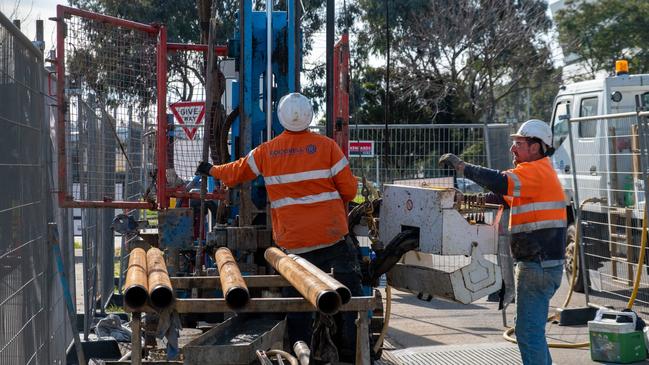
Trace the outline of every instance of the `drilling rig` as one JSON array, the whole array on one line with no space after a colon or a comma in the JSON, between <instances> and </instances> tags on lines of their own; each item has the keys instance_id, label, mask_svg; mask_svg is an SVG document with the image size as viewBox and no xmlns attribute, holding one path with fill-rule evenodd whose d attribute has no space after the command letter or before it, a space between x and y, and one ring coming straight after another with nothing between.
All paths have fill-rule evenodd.
<instances>
[{"instance_id":1,"label":"drilling rig","mask_svg":"<svg viewBox=\"0 0 649 365\"><path fill-rule=\"evenodd\" d=\"M381 356L382 304L377 288L386 273L388 285L415 293L422 299L437 297L468 304L501 288L502 277L494 257L498 251L501 208L487 204L482 196L461 196L452 188L415 187L385 184L381 198L371 200L364 185L365 202L350 208L349 225L363 268L364 297L349 297L343 305L340 292L322 287L318 297L280 298L279 287L307 285L294 281L296 262L274 251L268 202L263 177L229 190L213 179L193 175L199 160L220 164L236 160L283 131L275 111L280 97L299 90L302 55L300 1L286 0L284 9L253 10L253 0L240 0L235 32L223 46L215 43L218 19L199 1L204 44L168 43L165 25L139 23L63 6L57 7L57 144L59 204L63 207L101 210L103 218L113 219L113 229L125 236L122 263L138 258L131 271L138 274L136 303L127 309L133 314L133 363L140 363L142 352L139 336L141 314L163 315L146 290L148 258L140 250L154 247L164 252L164 265L170 279L158 280L172 297L163 305L180 314L182 326L195 327L200 322L222 322L184 348L185 364L220 359L226 363L249 363L257 350L282 347L283 321L268 313L318 310L323 313L349 311L358 313L358 335L356 363L367 364ZM335 48L331 38L331 83L326 94L331 106L327 129L346 154L349 137L349 37L345 32ZM264 333L239 353L230 346L215 346L217 336L246 330L251 312ZM173 63L174 57L194 60L202 71L196 73L204 82L203 92L180 96L171 92L188 83L197 88L202 81L188 79ZM96 131L85 118L89 110L110 106L112 111ZM95 154L106 164L97 167L87 164ZM125 127L127 138L120 137L119 130ZM156 225L150 222L149 213L157 218ZM232 289L237 299L227 301ZM112 73L129 76L118 80Z\"/></svg>"}]
</instances>

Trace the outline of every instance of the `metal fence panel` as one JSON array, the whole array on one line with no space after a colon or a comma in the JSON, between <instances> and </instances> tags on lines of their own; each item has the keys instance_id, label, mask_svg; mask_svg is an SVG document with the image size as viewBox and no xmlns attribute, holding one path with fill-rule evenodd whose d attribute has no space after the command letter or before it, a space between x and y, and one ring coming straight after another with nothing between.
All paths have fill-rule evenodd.
<instances>
[{"instance_id":1,"label":"metal fence panel","mask_svg":"<svg viewBox=\"0 0 649 365\"><path fill-rule=\"evenodd\" d=\"M379 185L384 183L397 182L408 184L420 184L434 178L453 176L449 169L439 168L437 161L443 153L454 153L470 163L502 169L508 169L511 164L511 155L508 150L509 144L510 125L494 124L488 126L490 151L492 157L488 159L484 136L485 126L481 124L426 124L416 125L400 124L388 126L388 146L386 150L385 137L386 129L384 125L350 125L350 142L367 141L374 141L374 155L370 157L350 157L351 168L356 176L363 176ZM438 183L442 180L434 180Z\"/></svg>"},{"instance_id":2,"label":"metal fence panel","mask_svg":"<svg viewBox=\"0 0 649 365\"><path fill-rule=\"evenodd\" d=\"M43 66L41 53L0 12L0 100L4 101L0 112L0 129L4 132L0 146L0 250L0 342L0 364L26 364L63 363L65 356L65 348L71 337L66 334L61 289L57 282L47 239L47 220L51 215L48 195L51 188L48 184L46 144L49 133L43 89Z\"/></svg>"},{"instance_id":3,"label":"metal fence panel","mask_svg":"<svg viewBox=\"0 0 649 365\"><path fill-rule=\"evenodd\" d=\"M143 158L144 139L147 129L155 129L157 114L157 66L158 28L121 20L75 9L59 6L59 27L64 30L58 34L58 55L59 71L64 74L63 95L59 95L59 103L67 105L67 114L58 116L59 130L64 133L64 145L58 147L61 161L66 161L63 167L66 173L60 172L59 180L67 181L61 194L64 202L70 206L119 207L137 207L147 190L152 194L152 178L147 176L147 162L154 163L154 153L149 161ZM98 118L96 129L101 130L91 150L85 150L81 133L88 127L81 124ZM88 194L83 199L71 193L83 174ZM130 194L125 194L127 182Z\"/></svg>"},{"instance_id":4,"label":"metal fence panel","mask_svg":"<svg viewBox=\"0 0 649 365\"><path fill-rule=\"evenodd\" d=\"M575 118L571 120L572 144L574 159L571 163L574 168L574 176L577 182L577 192L581 205L580 213L585 265L589 284L587 288L590 302L600 305L609 305L619 308L625 307L631 295L634 281L638 272L644 203L644 183L646 176L641 164L646 164L648 155L639 148L641 136L639 125L641 119L635 114L628 114L583 118ZM635 309L649 314L649 277L646 265L640 272L640 287L635 303ZM570 186L574 186L574 182L570 180Z\"/></svg>"}]
</instances>

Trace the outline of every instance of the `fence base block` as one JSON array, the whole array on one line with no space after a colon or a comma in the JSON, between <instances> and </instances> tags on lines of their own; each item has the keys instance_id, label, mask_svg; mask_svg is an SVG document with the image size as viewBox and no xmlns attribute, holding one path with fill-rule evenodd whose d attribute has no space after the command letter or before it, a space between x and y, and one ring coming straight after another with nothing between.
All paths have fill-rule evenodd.
<instances>
[{"instance_id":1,"label":"fence base block","mask_svg":"<svg viewBox=\"0 0 649 365\"><path fill-rule=\"evenodd\" d=\"M593 320L597 311L597 308L591 307L579 307L577 308L558 308L556 311L558 316L559 326L567 326L582 325L586 325L588 321Z\"/></svg>"}]
</instances>

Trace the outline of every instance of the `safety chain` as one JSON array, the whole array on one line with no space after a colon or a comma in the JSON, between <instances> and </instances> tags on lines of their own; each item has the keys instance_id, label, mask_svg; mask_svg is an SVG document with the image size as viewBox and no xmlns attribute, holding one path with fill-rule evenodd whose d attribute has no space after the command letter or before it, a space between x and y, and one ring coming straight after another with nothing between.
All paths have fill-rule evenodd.
<instances>
[{"instance_id":1,"label":"safety chain","mask_svg":"<svg viewBox=\"0 0 649 365\"><path fill-rule=\"evenodd\" d=\"M379 239L379 233L373 214L374 212L373 203L370 199L370 191L367 185L367 180L363 175L362 180L362 186L361 193L364 198L364 202L362 204L364 205L366 218L368 227L368 237L372 243L376 243Z\"/></svg>"}]
</instances>

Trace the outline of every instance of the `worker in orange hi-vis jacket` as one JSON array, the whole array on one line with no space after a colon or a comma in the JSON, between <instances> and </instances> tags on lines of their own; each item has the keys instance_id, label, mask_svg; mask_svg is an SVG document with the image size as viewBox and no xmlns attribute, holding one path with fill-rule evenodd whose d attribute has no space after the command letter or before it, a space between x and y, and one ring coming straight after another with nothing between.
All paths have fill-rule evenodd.
<instances>
[{"instance_id":1,"label":"worker in orange hi-vis jacket","mask_svg":"<svg viewBox=\"0 0 649 365\"><path fill-rule=\"evenodd\" d=\"M348 229L346 206L357 194L357 182L341 149L331 138L308 131L313 115L311 101L300 93L291 93L281 98L278 107L279 120L285 131L271 140L256 147L246 156L236 161L216 166L201 161L196 173L211 175L231 187L263 175L270 204L273 229L273 237L276 244L287 252L297 254L327 272L333 269L335 278L348 287L354 296L362 295L360 268L355 247L347 237ZM343 330L337 333L340 360L353 359L355 348L355 317L353 312L346 312L339 320ZM313 313L290 313L286 318L291 345L299 340L311 343ZM300 296L293 288L289 288L290 296Z\"/></svg>"}]
</instances>

